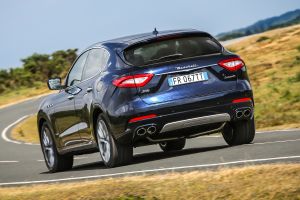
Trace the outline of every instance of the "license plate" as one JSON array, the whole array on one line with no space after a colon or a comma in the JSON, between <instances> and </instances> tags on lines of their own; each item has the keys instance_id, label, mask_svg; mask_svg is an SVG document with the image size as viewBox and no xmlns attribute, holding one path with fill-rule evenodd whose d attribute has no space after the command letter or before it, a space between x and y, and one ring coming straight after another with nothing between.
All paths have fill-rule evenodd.
<instances>
[{"instance_id":1,"label":"license plate","mask_svg":"<svg viewBox=\"0 0 300 200\"><path fill-rule=\"evenodd\" d=\"M198 73L190 74L179 76L175 76L168 78L169 87L170 86L174 86L186 84L191 83L197 82L204 81L208 80L208 76L207 72L200 72Z\"/></svg>"}]
</instances>

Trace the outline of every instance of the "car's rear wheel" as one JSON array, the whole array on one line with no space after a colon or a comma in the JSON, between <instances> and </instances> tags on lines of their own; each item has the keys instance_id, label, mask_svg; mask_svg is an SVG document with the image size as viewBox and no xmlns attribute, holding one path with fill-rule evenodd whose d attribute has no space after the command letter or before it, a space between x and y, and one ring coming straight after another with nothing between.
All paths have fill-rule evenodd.
<instances>
[{"instance_id":1,"label":"car's rear wheel","mask_svg":"<svg viewBox=\"0 0 300 200\"><path fill-rule=\"evenodd\" d=\"M186 139L184 138L182 139L174 140L166 142L159 143L160 148L165 152L174 151L182 150L184 148L186 141Z\"/></svg>"},{"instance_id":2,"label":"car's rear wheel","mask_svg":"<svg viewBox=\"0 0 300 200\"><path fill-rule=\"evenodd\" d=\"M53 139L51 131L47 123L42 124L40 139L41 137L41 146L43 153L45 161L47 167L50 172L55 172L68 170L72 168L73 164L73 155L60 155L57 150L56 147L55 143Z\"/></svg>"},{"instance_id":3,"label":"car's rear wheel","mask_svg":"<svg viewBox=\"0 0 300 200\"><path fill-rule=\"evenodd\" d=\"M248 144L252 142L255 136L255 126L254 117L250 118L252 119L247 120L243 120L231 123L227 123L224 128L222 132L223 137L227 144L232 146L235 145Z\"/></svg>"},{"instance_id":4,"label":"car's rear wheel","mask_svg":"<svg viewBox=\"0 0 300 200\"><path fill-rule=\"evenodd\" d=\"M129 145L120 144L115 140L111 134L107 125L102 116L103 115L99 115L98 120L97 118L96 133L98 146L100 154L101 157L104 164L108 167L113 167L121 165L127 164L132 160L133 154L133 147Z\"/></svg>"}]
</instances>

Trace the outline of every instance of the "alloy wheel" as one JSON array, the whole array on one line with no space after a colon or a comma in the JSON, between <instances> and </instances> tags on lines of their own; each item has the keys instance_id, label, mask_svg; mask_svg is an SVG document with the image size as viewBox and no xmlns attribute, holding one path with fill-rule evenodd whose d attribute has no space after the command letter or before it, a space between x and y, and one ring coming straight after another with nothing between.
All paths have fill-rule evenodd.
<instances>
[{"instance_id":1,"label":"alloy wheel","mask_svg":"<svg viewBox=\"0 0 300 200\"><path fill-rule=\"evenodd\" d=\"M111 155L111 147L110 138L107 127L103 120L98 121L97 134L98 143L100 154L104 162L109 162Z\"/></svg>"},{"instance_id":2,"label":"alloy wheel","mask_svg":"<svg viewBox=\"0 0 300 200\"><path fill-rule=\"evenodd\" d=\"M47 128L45 128L42 135L42 141L43 149L45 157L45 159L49 167L53 167L54 165L55 158L54 154L54 150L52 138L51 138L49 129Z\"/></svg>"}]
</instances>

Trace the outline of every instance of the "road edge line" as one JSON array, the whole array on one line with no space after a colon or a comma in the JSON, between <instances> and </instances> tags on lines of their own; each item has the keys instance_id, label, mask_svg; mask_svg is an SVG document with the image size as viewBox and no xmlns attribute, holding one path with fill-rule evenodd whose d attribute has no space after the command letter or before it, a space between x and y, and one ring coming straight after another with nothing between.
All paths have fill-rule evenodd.
<instances>
[{"instance_id":1,"label":"road edge line","mask_svg":"<svg viewBox=\"0 0 300 200\"><path fill-rule=\"evenodd\" d=\"M165 168L159 168L146 170L130 171L117 173L98 175L75 177L56 179L42 180L34 181L30 181L12 182L0 183L0 186L27 185L30 184L38 184L53 183L65 181L72 181L81 180L108 178L124 176L129 175L143 175L147 173L164 172L172 172L179 171L185 169L196 169L212 167L225 166L237 164L256 163L274 160L278 160L295 159L300 158L300 155L297 156L289 156L279 157L265 158L259 159L241 160L228 162L216 163L209 164L195 165L184 166Z\"/></svg>"},{"instance_id":2,"label":"road edge line","mask_svg":"<svg viewBox=\"0 0 300 200\"><path fill-rule=\"evenodd\" d=\"M17 120L6 127L4 128L1 134L2 139L7 142L15 143L16 144L23 144L22 142L11 139L7 136L7 133L9 129L25 119L31 115L26 115L22 117Z\"/></svg>"}]
</instances>

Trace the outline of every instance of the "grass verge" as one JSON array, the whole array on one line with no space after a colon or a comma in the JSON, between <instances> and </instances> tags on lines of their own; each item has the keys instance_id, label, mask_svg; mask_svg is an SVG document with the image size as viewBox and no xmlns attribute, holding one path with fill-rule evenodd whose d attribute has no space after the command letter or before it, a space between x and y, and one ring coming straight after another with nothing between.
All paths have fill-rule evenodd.
<instances>
[{"instance_id":1,"label":"grass verge","mask_svg":"<svg viewBox=\"0 0 300 200\"><path fill-rule=\"evenodd\" d=\"M239 168L227 168L214 171L198 171L186 173L171 173L159 175L151 175L116 178L105 179L101 180L77 182L73 183L60 183L18 187L0 188L0 199L4 200L15 199L13 200L26 199L31 199L50 200L63 199L67 200L80 199L90 200L97 199L235 199L239 200L244 199L300 199L300 164L278 164L274 165L265 165L251 166Z\"/></svg>"},{"instance_id":2,"label":"grass verge","mask_svg":"<svg viewBox=\"0 0 300 200\"><path fill-rule=\"evenodd\" d=\"M6 92L0 95L0 108L10 104L20 102L29 98L34 97L40 95L46 94L50 92L49 89L43 86L36 86L38 87L28 88L21 88L13 90L9 92Z\"/></svg>"},{"instance_id":3,"label":"grass verge","mask_svg":"<svg viewBox=\"0 0 300 200\"><path fill-rule=\"evenodd\" d=\"M25 142L30 143L39 143L39 138L37 126L37 115L33 115L31 116L30 116L18 124L12 129L11 133L11 137L16 140Z\"/></svg>"},{"instance_id":4,"label":"grass verge","mask_svg":"<svg viewBox=\"0 0 300 200\"><path fill-rule=\"evenodd\" d=\"M292 128L300 127L300 52L299 48L300 40L300 25L299 25L278 29L259 34L226 47L241 56L246 63L249 75L253 88L256 106L255 108L256 124L258 128L271 127Z\"/></svg>"}]
</instances>

